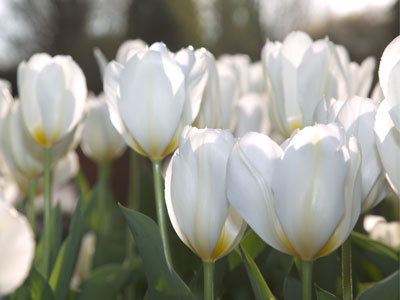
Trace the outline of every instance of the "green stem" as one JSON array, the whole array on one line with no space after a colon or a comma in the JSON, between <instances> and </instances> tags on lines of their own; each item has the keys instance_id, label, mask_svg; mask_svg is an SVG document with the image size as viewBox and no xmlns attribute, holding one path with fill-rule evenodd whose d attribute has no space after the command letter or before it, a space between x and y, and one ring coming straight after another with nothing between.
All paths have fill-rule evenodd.
<instances>
[{"instance_id":1,"label":"green stem","mask_svg":"<svg viewBox=\"0 0 400 300\"><path fill-rule=\"evenodd\" d=\"M100 233L105 234L110 227L110 221L108 216L109 214L107 199L108 197L108 188L110 173L110 165L107 163L98 165L98 178L97 178L99 186L99 195L98 199L99 215L100 216L99 223L99 229Z\"/></svg>"},{"instance_id":2,"label":"green stem","mask_svg":"<svg viewBox=\"0 0 400 300\"><path fill-rule=\"evenodd\" d=\"M301 269L302 289L302 300L312 300L312 265L313 261L310 261L302 260Z\"/></svg>"},{"instance_id":3,"label":"green stem","mask_svg":"<svg viewBox=\"0 0 400 300\"><path fill-rule=\"evenodd\" d=\"M35 235L36 229L36 220L35 203L36 193L37 179L35 178L31 178L29 181L29 219L32 229L32 230Z\"/></svg>"},{"instance_id":4,"label":"green stem","mask_svg":"<svg viewBox=\"0 0 400 300\"><path fill-rule=\"evenodd\" d=\"M352 274L351 253L351 237L349 237L344 243L341 248L341 253L342 275L342 290L343 300L352 300L353 298L352 283Z\"/></svg>"},{"instance_id":5,"label":"green stem","mask_svg":"<svg viewBox=\"0 0 400 300\"><path fill-rule=\"evenodd\" d=\"M45 147L44 154L44 233L43 256L41 270L42 273L45 278L48 278L50 270L50 264L51 242L51 147Z\"/></svg>"},{"instance_id":6,"label":"green stem","mask_svg":"<svg viewBox=\"0 0 400 300\"><path fill-rule=\"evenodd\" d=\"M129 177L130 183L128 193L128 207L135 210L139 210L140 202L140 170L139 161L140 157L134 150L130 150L129 163ZM134 240L130 231L129 227L127 227L126 246L126 260L132 261L134 257ZM129 284L125 290L124 295L124 300L134 300L134 284Z\"/></svg>"},{"instance_id":7,"label":"green stem","mask_svg":"<svg viewBox=\"0 0 400 300\"><path fill-rule=\"evenodd\" d=\"M203 261L204 284L204 300L214 300L214 262L209 262Z\"/></svg>"},{"instance_id":8,"label":"green stem","mask_svg":"<svg viewBox=\"0 0 400 300\"><path fill-rule=\"evenodd\" d=\"M161 160L152 160L154 185L156 202L157 219L159 227L164 248L164 251L168 265L172 267L172 262L171 257L168 237L167 224L167 219L166 208L165 204L164 197L163 181L161 171L162 167Z\"/></svg>"}]
</instances>

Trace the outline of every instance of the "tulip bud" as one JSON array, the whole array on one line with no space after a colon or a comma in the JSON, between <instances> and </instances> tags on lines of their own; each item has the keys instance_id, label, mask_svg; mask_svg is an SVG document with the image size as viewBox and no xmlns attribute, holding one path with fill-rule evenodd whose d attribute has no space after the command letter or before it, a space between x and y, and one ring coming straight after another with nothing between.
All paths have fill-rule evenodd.
<instances>
[{"instance_id":1,"label":"tulip bud","mask_svg":"<svg viewBox=\"0 0 400 300\"><path fill-rule=\"evenodd\" d=\"M0 232L2 233L0 236L0 246L2 255L0 257L0 297L7 295L20 286L28 275L30 270L34 254L35 245L33 232L26 218L20 214L12 207L7 204L0 198Z\"/></svg>"},{"instance_id":2,"label":"tulip bud","mask_svg":"<svg viewBox=\"0 0 400 300\"><path fill-rule=\"evenodd\" d=\"M120 156L126 148L126 144L120 134L115 129L111 122L106 102L104 95L100 95L98 98L88 100L86 107L86 117L82 133L81 146L82 150L86 156L98 163L106 163L111 161Z\"/></svg>"},{"instance_id":3,"label":"tulip bud","mask_svg":"<svg viewBox=\"0 0 400 300\"><path fill-rule=\"evenodd\" d=\"M18 89L21 101L23 116L25 122L28 130L35 140L44 146L50 147L61 140L76 127L77 123L82 119L87 92L85 77L81 69L70 56L60 56L50 57L48 54L42 53L33 55L27 62L22 62L18 68Z\"/></svg>"},{"instance_id":4,"label":"tulip bud","mask_svg":"<svg viewBox=\"0 0 400 300\"><path fill-rule=\"evenodd\" d=\"M240 241L246 227L246 223L228 203L225 186L226 165L230 151L234 143L234 139L228 131L208 129L199 129L185 126L178 149L175 153L168 167L165 182L165 196L169 217L176 232L182 241L197 255L204 261L214 261L229 253Z\"/></svg>"},{"instance_id":5,"label":"tulip bud","mask_svg":"<svg viewBox=\"0 0 400 300\"><path fill-rule=\"evenodd\" d=\"M278 250L299 257L304 260L312 260L330 253L342 244L350 234L359 216L361 205L361 188L359 179L360 155L357 142L353 137L347 145L345 133L337 124L324 125L320 124L297 131L281 147L266 136L258 133L249 133L237 141L230 156L227 168L227 193L229 202L260 237L267 243Z\"/></svg>"},{"instance_id":6,"label":"tulip bud","mask_svg":"<svg viewBox=\"0 0 400 300\"><path fill-rule=\"evenodd\" d=\"M400 222L397 221L387 222L386 219L380 216L370 215L365 216L363 224L364 228L368 233L371 239L376 240L385 244L391 247L398 249L400 248Z\"/></svg>"}]
</instances>

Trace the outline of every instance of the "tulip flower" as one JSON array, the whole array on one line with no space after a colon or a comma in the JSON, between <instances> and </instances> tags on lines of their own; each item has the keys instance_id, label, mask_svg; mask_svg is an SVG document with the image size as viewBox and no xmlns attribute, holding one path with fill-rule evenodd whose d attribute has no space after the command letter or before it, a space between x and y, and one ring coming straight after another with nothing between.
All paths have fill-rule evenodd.
<instances>
[{"instance_id":1,"label":"tulip flower","mask_svg":"<svg viewBox=\"0 0 400 300\"><path fill-rule=\"evenodd\" d=\"M379 67L379 81L388 106L390 107L389 112L391 118L394 124L398 131L400 131L400 89L398 83L400 79L400 36L398 36L386 47L382 55Z\"/></svg>"},{"instance_id":2,"label":"tulip flower","mask_svg":"<svg viewBox=\"0 0 400 300\"><path fill-rule=\"evenodd\" d=\"M42 53L33 55L27 62L22 62L18 68L18 88L24 120L29 131L36 141L46 147L50 147L62 139L73 130L81 119L83 115L87 92L85 76L80 68L70 56L60 56L50 57L48 54Z\"/></svg>"},{"instance_id":3,"label":"tulip flower","mask_svg":"<svg viewBox=\"0 0 400 300\"><path fill-rule=\"evenodd\" d=\"M385 218L381 216L370 215L366 215L363 222L364 229L367 231L371 239L376 240L385 244L391 247L398 249L400 248L400 222L397 221L387 222Z\"/></svg>"},{"instance_id":4,"label":"tulip flower","mask_svg":"<svg viewBox=\"0 0 400 300\"><path fill-rule=\"evenodd\" d=\"M270 104L271 121L274 127L286 139L295 129L313 125L313 113L321 98L331 98L342 99L347 97L347 84L345 76L341 68L333 43L326 39L313 42L305 32L296 31L289 34L282 43L267 41L262 51L262 57L268 97Z\"/></svg>"},{"instance_id":5,"label":"tulip flower","mask_svg":"<svg viewBox=\"0 0 400 300\"><path fill-rule=\"evenodd\" d=\"M209 283L207 275L212 275L212 263L218 259L228 254L240 241L246 227L246 224L236 211L231 207L227 199L225 186L226 172L226 166L230 152L235 141L229 131L213 129L199 129L192 127L186 127L181 137L179 147L174 154L167 170L165 182L165 197L169 216L176 233L185 244L204 261L205 286ZM205 299L214 299L209 295L210 290L206 287Z\"/></svg>"},{"instance_id":6,"label":"tulip flower","mask_svg":"<svg viewBox=\"0 0 400 300\"><path fill-rule=\"evenodd\" d=\"M109 162L120 156L126 148L125 142L121 136L116 130L112 124L110 119L106 102L104 95L98 96L100 97L89 99L86 104L86 118L83 127L81 142L81 148L85 155L100 164Z\"/></svg>"},{"instance_id":7,"label":"tulip flower","mask_svg":"<svg viewBox=\"0 0 400 300\"><path fill-rule=\"evenodd\" d=\"M128 145L139 153L152 159L161 159L173 151L177 147L180 123L185 102L185 81L184 74L178 64L168 55L161 51L155 51L153 46L146 50L140 51L135 55L124 65L114 61L108 64L104 77L104 89L107 99L111 120L115 128L123 137ZM163 45L159 46L167 48Z\"/></svg>"},{"instance_id":8,"label":"tulip flower","mask_svg":"<svg viewBox=\"0 0 400 300\"><path fill-rule=\"evenodd\" d=\"M1 199L0 202L0 245L2 255L0 257L0 298L11 293L20 286L28 275L31 268L35 247L34 236L29 224L24 216L20 214L12 207L7 204Z\"/></svg>"},{"instance_id":9,"label":"tulip flower","mask_svg":"<svg viewBox=\"0 0 400 300\"><path fill-rule=\"evenodd\" d=\"M371 85L373 81L374 73L376 65L376 61L374 57L370 56L365 59L359 64L355 62L350 61L349 53L345 47L341 45L336 45L336 51L339 57L348 85L348 97L355 96L368 97L369 93L371 89Z\"/></svg>"},{"instance_id":10,"label":"tulip flower","mask_svg":"<svg viewBox=\"0 0 400 300\"><path fill-rule=\"evenodd\" d=\"M356 140L352 137L347 145L344 129L335 124L324 125L320 124L311 127L307 127L297 132L280 147L267 136L257 133L248 133L237 142L232 151L227 168L227 194L230 203L261 238L277 250L308 260L312 260L330 253L343 243L352 230L359 216L361 205L361 192L359 179L360 153Z\"/></svg>"}]
</instances>

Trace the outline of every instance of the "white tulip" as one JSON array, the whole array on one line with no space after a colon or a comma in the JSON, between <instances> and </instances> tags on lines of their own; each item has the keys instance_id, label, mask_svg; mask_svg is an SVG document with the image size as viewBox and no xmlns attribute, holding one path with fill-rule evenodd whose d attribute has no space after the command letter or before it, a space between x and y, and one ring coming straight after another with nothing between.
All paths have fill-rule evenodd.
<instances>
[{"instance_id":1,"label":"white tulip","mask_svg":"<svg viewBox=\"0 0 400 300\"><path fill-rule=\"evenodd\" d=\"M257 133L248 133L237 142L232 151L227 168L227 193L229 202L260 237L277 250L299 257L304 260L312 260L330 253L342 244L350 234L359 216L361 205L361 188L359 179L359 169L361 159L357 141L352 137L347 145L344 129L335 124L324 125L320 124L311 127L307 127L295 133L281 147L265 135Z\"/></svg>"},{"instance_id":2,"label":"white tulip","mask_svg":"<svg viewBox=\"0 0 400 300\"><path fill-rule=\"evenodd\" d=\"M348 138L355 136L360 144L362 153L361 174L362 196L362 212L366 212L381 202L390 191L390 188L385 178L385 172L383 168L375 142L374 125L378 105L372 99L355 96L345 101L338 114L336 119L344 128Z\"/></svg>"},{"instance_id":3,"label":"white tulip","mask_svg":"<svg viewBox=\"0 0 400 300\"><path fill-rule=\"evenodd\" d=\"M124 140L114 127L111 122L105 97L104 95L101 95L96 98L89 99L86 104L86 118L83 127L81 142L81 147L84 154L98 163L106 163L111 161L120 156L126 148L126 145Z\"/></svg>"},{"instance_id":4,"label":"white tulip","mask_svg":"<svg viewBox=\"0 0 400 300\"><path fill-rule=\"evenodd\" d=\"M400 86L399 82L400 80L400 36L398 36L386 47L382 55L379 67L379 80L381 88L387 102L390 108L389 113L395 127L400 131Z\"/></svg>"},{"instance_id":5,"label":"white tulip","mask_svg":"<svg viewBox=\"0 0 400 300\"><path fill-rule=\"evenodd\" d=\"M178 64L171 58L165 45L161 44L153 44L150 48L139 52L132 56L124 66L114 61L109 63L105 71L104 82L104 87L111 120L115 128L123 137L128 145L139 153L152 159L161 159L173 151L177 145L180 132L182 115L185 103L185 81L184 74Z\"/></svg>"},{"instance_id":6,"label":"white tulip","mask_svg":"<svg viewBox=\"0 0 400 300\"><path fill-rule=\"evenodd\" d=\"M376 240L385 244L391 247L398 249L400 248L400 222L397 221L387 222L386 219L380 216L370 215L365 216L363 224L365 229L368 233L371 239Z\"/></svg>"},{"instance_id":7,"label":"white tulip","mask_svg":"<svg viewBox=\"0 0 400 300\"><path fill-rule=\"evenodd\" d=\"M58 56L52 57L44 53L33 55L28 61L20 63L18 70L18 88L24 120L31 135L43 146L50 147L62 139L73 130L81 119L83 115L87 92L85 76L80 68L70 56Z\"/></svg>"},{"instance_id":8,"label":"white tulip","mask_svg":"<svg viewBox=\"0 0 400 300\"><path fill-rule=\"evenodd\" d=\"M323 98L329 99L333 97L340 99L347 95L346 79L337 56L333 43L326 39L313 42L311 38L304 32L297 31L289 34L282 43L267 41L262 51L262 58L270 108L271 120L275 129L284 137L288 137L295 129L313 125L313 117L314 111L319 102Z\"/></svg>"},{"instance_id":9,"label":"white tulip","mask_svg":"<svg viewBox=\"0 0 400 300\"><path fill-rule=\"evenodd\" d=\"M34 236L28 221L24 216L19 214L15 209L4 202L0 200L0 247L1 251L0 262L0 297L4 296L12 292L21 285L30 272L35 247Z\"/></svg>"},{"instance_id":10,"label":"white tulip","mask_svg":"<svg viewBox=\"0 0 400 300\"><path fill-rule=\"evenodd\" d=\"M165 182L165 196L169 217L176 232L182 241L197 255L204 261L214 261L229 253L240 241L247 224L229 204L226 195L225 181L226 175L226 166L230 152L234 143L234 139L228 131L212 129L199 129L191 127L186 127L182 135L178 150L175 153L168 167Z\"/></svg>"},{"instance_id":11,"label":"white tulip","mask_svg":"<svg viewBox=\"0 0 400 300\"><path fill-rule=\"evenodd\" d=\"M116 57L116 61L122 64L124 64L135 54L139 51L144 50L148 47L146 43L143 41L139 39L136 39L132 40L127 40L123 42L120 46L117 51Z\"/></svg>"}]
</instances>

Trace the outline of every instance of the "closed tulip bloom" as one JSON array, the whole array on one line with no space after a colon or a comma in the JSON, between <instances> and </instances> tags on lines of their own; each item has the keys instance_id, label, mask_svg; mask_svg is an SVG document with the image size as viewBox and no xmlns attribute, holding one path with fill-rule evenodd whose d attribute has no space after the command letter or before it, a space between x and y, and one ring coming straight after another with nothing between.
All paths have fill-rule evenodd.
<instances>
[{"instance_id":1,"label":"closed tulip bloom","mask_svg":"<svg viewBox=\"0 0 400 300\"><path fill-rule=\"evenodd\" d=\"M123 65L115 61L109 63L105 71L104 80L104 89L107 99L111 120L117 131L121 134L128 145L139 153L152 159L161 159L170 153L177 147L180 125L185 102L185 79L184 74L179 66L168 53L165 45L154 44L148 49L138 52Z\"/></svg>"},{"instance_id":2,"label":"closed tulip bloom","mask_svg":"<svg viewBox=\"0 0 400 300\"><path fill-rule=\"evenodd\" d=\"M82 150L86 156L98 163L106 163L111 161L120 156L126 148L126 144L123 138L116 130L112 124L110 118L106 101L104 95L100 95L98 98L89 99L86 105L86 116L82 131L81 146Z\"/></svg>"},{"instance_id":3,"label":"closed tulip bloom","mask_svg":"<svg viewBox=\"0 0 400 300\"><path fill-rule=\"evenodd\" d=\"M165 182L165 196L169 217L176 232L182 241L197 255L204 261L214 261L229 253L240 241L246 227L246 224L236 211L229 204L226 195L225 181L226 175L226 166L230 151L234 143L234 139L228 131L223 130L201 129L186 127L182 135L179 147L175 153L168 167Z\"/></svg>"},{"instance_id":4,"label":"closed tulip bloom","mask_svg":"<svg viewBox=\"0 0 400 300\"><path fill-rule=\"evenodd\" d=\"M350 234L359 216L361 205L361 194L359 172L361 158L357 142L353 137L347 144L344 130L336 124L323 125L319 124L312 127L307 127L297 132L280 146L265 135L257 133L248 133L236 143L230 156L227 168L227 193L229 201L234 208L263 240L277 250L299 257L304 260L312 260L330 253L342 244Z\"/></svg>"},{"instance_id":5,"label":"closed tulip bloom","mask_svg":"<svg viewBox=\"0 0 400 300\"><path fill-rule=\"evenodd\" d=\"M12 292L21 285L29 273L31 266L34 254L35 245L33 233L27 219L13 208L0 199L0 246L1 250L0 263L0 297L10 294Z\"/></svg>"},{"instance_id":6,"label":"closed tulip bloom","mask_svg":"<svg viewBox=\"0 0 400 300\"><path fill-rule=\"evenodd\" d=\"M70 56L58 56L52 57L44 53L34 55L26 62L22 62L18 68L18 89L25 123L31 135L43 146L50 147L62 139L75 128L77 124L81 119L83 115L87 92L85 76L80 68Z\"/></svg>"},{"instance_id":7,"label":"closed tulip bloom","mask_svg":"<svg viewBox=\"0 0 400 300\"><path fill-rule=\"evenodd\" d=\"M136 39L132 40L127 40L123 42L120 46L117 51L116 57L116 61L120 62L122 64L126 63L136 52L143 50L145 50L148 46L145 42L140 39Z\"/></svg>"},{"instance_id":8,"label":"closed tulip bloom","mask_svg":"<svg viewBox=\"0 0 400 300\"><path fill-rule=\"evenodd\" d=\"M347 95L346 79L340 67L340 63L335 52L335 45L326 39L313 42L311 38L304 32L296 31L289 34L282 43L267 41L262 51L262 58L270 108L271 121L274 127L286 139L295 129L313 125L313 117L314 111L320 100L324 97L328 99L333 97L340 99Z\"/></svg>"},{"instance_id":9,"label":"closed tulip bloom","mask_svg":"<svg viewBox=\"0 0 400 300\"><path fill-rule=\"evenodd\" d=\"M382 55L379 68L379 80L382 91L385 98L389 107L389 114L392 120L395 127L400 131L400 87L399 83L400 77L400 36L398 36L386 47Z\"/></svg>"},{"instance_id":10,"label":"closed tulip bloom","mask_svg":"<svg viewBox=\"0 0 400 300\"><path fill-rule=\"evenodd\" d=\"M17 172L28 178L36 178L42 175L44 171L44 166L43 162L44 150L43 146L36 141L30 134L23 119L21 102L17 100L11 103L7 116L4 121L2 134L1 136L3 156L6 163L14 172ZM51 159L53 166L62 158L71 150L77 147L81 131L78 125L64 137L64 139L54 145Z\"/></svg>"}]
</instances>

